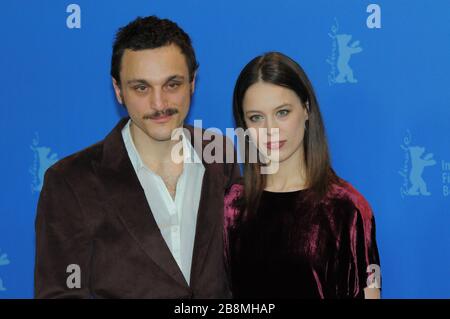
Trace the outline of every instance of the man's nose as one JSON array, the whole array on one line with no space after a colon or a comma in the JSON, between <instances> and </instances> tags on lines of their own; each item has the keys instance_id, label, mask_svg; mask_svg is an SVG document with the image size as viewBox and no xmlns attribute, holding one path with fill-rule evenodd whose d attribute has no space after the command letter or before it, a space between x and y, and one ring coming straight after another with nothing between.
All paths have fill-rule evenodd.
<instances>
[{"instance_id":1,"label":"man's nose","mask_svg":"<svg viewBox=\"0 0 450 319\"><path fill-rule=\"evenodd\" d=\"M167 106L167 103L165 95L162 89L158 88L156 89L154 89L152 96L151 94L151 99L150 104L151 108L155 110L160 111L164 110Z\"/></svg>"}]
</instances>

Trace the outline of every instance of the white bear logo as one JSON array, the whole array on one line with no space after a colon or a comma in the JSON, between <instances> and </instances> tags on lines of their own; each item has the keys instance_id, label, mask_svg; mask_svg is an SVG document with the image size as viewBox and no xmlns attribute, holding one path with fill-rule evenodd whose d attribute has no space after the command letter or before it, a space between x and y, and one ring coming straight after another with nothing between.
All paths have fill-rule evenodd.
<instances>
[{"instance_id":1,"label":"white bear logo","mask_svg":"<svg viewBox=\"0 0 450 319\"><path fill-rule=\"evenodd\" d=\"M354 77L353 71L349 65L350 58L354 54L359 53L363 50L359 45L359 41L354 41L350 46L349 43L352 37L352 36L348 34L339 34L335 35L338 45L339 54L337 62L337 68L339 73L335 79L335 83L343 83L347 82L352 83L356 83L358 82Z\"/></svg>"},{"instance_id":2,"label":"white bear logo","mask_svg":"<svg viewBox=\"0 0 450 319\"><path fill-rule=\"evenodd\" d=\"M31 146L30 147L34 153L35 159L33 165L30 169L30 173L33 175L32 190L34 192L40 192L42 188L44 179L44 175L47 169L51 166L58 161L58 155L52 151L49 147L43 146L39 146L39 139L36 133L36 138L34 138Z\"/></svg>"},{"instance_id":3,"label":"white bear logo","mask_svg":"<svg viewBox=\"0 0 450 319\"><path fill-rule=\"evenodd\" d=\"M409 179L411 186L406 194L416 196L420 194L426 196L432 195L427 189L427 185L422 177L423 169L428 166L432 166L436 164L436 162L433 158L433 154L429 153L422 157L425 151L425 147L413 146L408 147L410 153L411 159L411 170L409 175Z\"/></svg>"},{"instance_id":4,"label":"white bear logo","mask_svg":"<svg viewBox=\"0 0 450 319\"><path fill-rule=\"evenodd\" d=\"M8 258L7 254L3 253L4 254L0 254L0 266L4 266L9 264L10 262ZM1 278L0 279L0 291L6 291L6 289L3 285L3 282Z\"/></svg>"}]
</instances>

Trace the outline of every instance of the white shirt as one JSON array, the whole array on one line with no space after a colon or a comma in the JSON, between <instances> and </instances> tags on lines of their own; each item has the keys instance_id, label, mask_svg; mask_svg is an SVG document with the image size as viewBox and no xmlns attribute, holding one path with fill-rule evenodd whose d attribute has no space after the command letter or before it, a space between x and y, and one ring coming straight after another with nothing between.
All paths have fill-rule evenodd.
<instances>
[{"instance_id":1,"label":"white shirt","mask_svg":"<svg viewBox=\"0 0 450 319\"><path fill-rule=\"evenodd\" d=\"M184 134L181 135L183 146L183 171L177 182L175 200L173 200L164 182L160 176L155 173L144 164L134 144L130 131L131 118L122 130L122 135L127 152L142 187L145 193L146 198L157 224L166 243L185 278L187 283L190 284L190 275L197 217L201 192L203 177L205 169L202 163L194 149Z\"/></svg>"}]
</instances>

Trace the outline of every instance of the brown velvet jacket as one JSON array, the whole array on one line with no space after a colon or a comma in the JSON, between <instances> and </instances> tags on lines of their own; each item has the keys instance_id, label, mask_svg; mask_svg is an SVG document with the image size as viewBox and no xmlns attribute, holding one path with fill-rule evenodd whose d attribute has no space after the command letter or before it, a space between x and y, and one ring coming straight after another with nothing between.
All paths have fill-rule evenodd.
<instances>
[{"instance_id":1,"label":"brown velvet jacket","mask_svg":"<svg viewBox=\"0 0 450 319\"><path fill-rule=\"evenodd\" d=\"M130 161L120 132L129 118L123 118L104 140L59 161L46 171L43 188L38 202L36 223L35 298L231 298L224 266L223 253L223 227L224 195L227 188L234 183L239 176L239 164L203 163L205 170L197 219L190 285L186 282L162 236L148 204L144 193ZM67 267L72 264L79 265L81 273L81 288L68 288L67 281L72 272L67 272ZM194 136L193 127L186 125L191 134L191 144ZM209 141L202 141L203 150Z\"/></svg>"}]
</instances>

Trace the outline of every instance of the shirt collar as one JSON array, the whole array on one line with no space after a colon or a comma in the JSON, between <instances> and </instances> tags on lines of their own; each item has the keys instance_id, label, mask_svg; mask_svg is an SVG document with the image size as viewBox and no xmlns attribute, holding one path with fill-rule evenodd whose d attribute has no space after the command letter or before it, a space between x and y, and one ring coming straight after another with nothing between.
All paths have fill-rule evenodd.
<instances>
[{"instance_id":1,"label":"shirt collar","mask_svg":"<svg viewBox=\"0 0 450 319\"><path fill-rule=\"evenodd\" d=\"M127 123L122 130L122 136L131 162L135 170L137 171L141 169L146 168L151 171L143 162L136 148L132 138L130 129L131 119L129 119ZM195 164L203 166L202 162L199 157L197 153L188 139L185 134L183 129L181 136L182 143L183 147L183 159L185 164Z\"/></svg>"}]
</instances>

